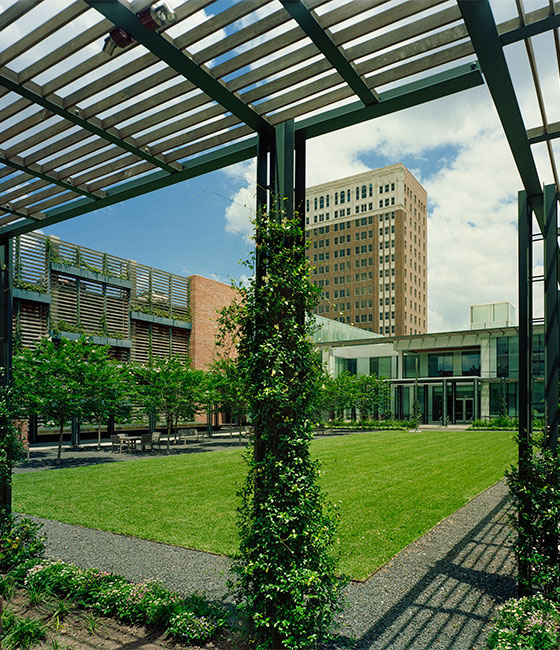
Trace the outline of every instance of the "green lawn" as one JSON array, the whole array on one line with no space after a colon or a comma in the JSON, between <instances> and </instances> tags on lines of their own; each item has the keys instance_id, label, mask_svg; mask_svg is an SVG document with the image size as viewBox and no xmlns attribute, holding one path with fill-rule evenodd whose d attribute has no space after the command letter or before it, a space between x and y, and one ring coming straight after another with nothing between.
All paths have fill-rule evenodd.
<instances>
[{"instance_id":1,"label":"green lawn","mask_svg":"<svg viewBox=\"0 0 560 650\"><path fill-rule=\"evenodd\" d=\"M416 434L392 431L367 433L319 439L312 442L312 453L322 462L322 482L331 500L339 504L341 513L340 536L341 572L362 580L404 547L500 478L516 456L512 433L503 431L427 432ZM225 554L234 554L237 545L235 524L236 492L246 473L240 450L186 455L16 475L14 479L14 510L29 514L164 542Z\"/></svg>"}]
</instances>

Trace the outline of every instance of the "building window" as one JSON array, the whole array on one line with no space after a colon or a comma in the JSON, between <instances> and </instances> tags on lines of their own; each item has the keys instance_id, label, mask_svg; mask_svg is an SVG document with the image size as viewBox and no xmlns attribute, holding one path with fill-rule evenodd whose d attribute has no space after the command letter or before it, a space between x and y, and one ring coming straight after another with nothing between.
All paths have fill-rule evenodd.
<instances>
[{"instance_id":1,"label":"building window","mask_svg":"<svg viewBox=\"0 0 560 650\"><path fill-rule=\"evenodd\" d=\"M326 205L327 209L329 207L330 199L330 195L326 195Z\"/></svg>"},{"instance_id":2,"label":"building window","mask_svg":"<svg viewBox=\"0 0 560 650\"><path fill-rule=\"evenodd\" d=\"M441 354L428 354L428 377L447 377L453 375L453 353L443 353Z\"/></svg>"},{"instance_id":3,"label":"building window","mask_svg":"<svg viewBox=\"0 0 560 650\"><path fill-rule=\"evenodd\" d=\"M411 354L407 354L403 356L403 376L406 378L415 378L417 375L417 364L418 356ZM419 372L419 363L418 365L418 374Z\"/></svg>"},{"instance_id":4,"label":"building window","mask_svg":"<svg viewBox=\"0 0 560 650\"><path fill-rule=\"evenodd\" d=\"M318 208L318 200L316 196L314 199L314 209L317 210Z\"/></svg>"},{"instance_id":5,"label":"building window","mask_svg":"<svg viewBox=\"0 0 560 650\"><path fill-rule=\"evenodd\" d=\"M341 204L345 203L345 194L343 190L340 194L340 202Z\"/></svg>"},{"instance_id":6,"label":"building window","mask_svg":"<svg viewBox=\"0 0 560 650\"><path fill-rule=\"evenodd\" d=\"M480 351L474 352L462 352L462 376L480 376Z\"/></svg>"},{"instance_id":7,"label":"building window","mask_svg":"<svg viewBox=\"0 0 560 650\"><path fill-rule=\"evenodd\" d=\"M306 211L309 212L310 210L310 202L308 198L306 201Z\"/></svg>"}]
</instances>

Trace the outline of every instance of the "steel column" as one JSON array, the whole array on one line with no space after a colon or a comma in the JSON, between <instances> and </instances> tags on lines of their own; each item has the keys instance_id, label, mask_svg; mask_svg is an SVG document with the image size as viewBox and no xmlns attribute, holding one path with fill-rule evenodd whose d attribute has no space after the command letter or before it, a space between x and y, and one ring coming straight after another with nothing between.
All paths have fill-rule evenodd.
<instances>
[{"instance_id":1,"label":"steel column","mask_svg":"<svg viewBox=\"0 0 560 650\"><path fill-rule=\"evenodd\" d=\"M71 446L74 448L78 448L80 444L80 420L79 416L74 415L76 416L72 416L71 425Z\"/></svg>"},{"instance_id":2,"label":"steel column","mask_svg":"<svg viewBox=\"0 0 560 650\"><path fill-rule=\"evenodd\" d=\"M558 383L559 375L558 371L560 350L560 338L558 308L558 272L557 243L558 235L556 190L554 185L546 185L544 189L544 261L545 341L545 401L546 445L556 453L558 442Z\"/></svg>"},{"instance_id":3,"label":"steel column","mask_svg":"<svg viewBox=\"0 0 560 650\"><path fill-rule=\"evenodd\" d=\"M13 308L13 245L11 239L0 246L0 386L5 387L10 385L12 373L12 330ZM4 513L11 513L11 476L9 480L3 481L0 487L0 510ZM8 435L11 424L9 418L0 419L0 436L4 437Z\"/></svg>"},{"instance_id":4,"label":"steel column","mask_svg":"<svg viewBox=\"0 0 560 650\"><path fill-rule=\"evenodd\" d=\"M294 155L295 147L295 130L293 121L282 123L275 128L275 188L276 196L272 198L277 202L278 216L279 218L281 213L283 218L292 219L294 212L294 195L295 173Z\"/></svg>"},{"instance_id":5,"label":"steel column","mask_svg":"<svg viewBox=\"0 0 560 650\"><path fill-rule=\"evenodd\" d=\"M447 427L448 410L447 405L448 407L447 400L447 380L443 378L442 383L442 425Z\"/></svg>"},{"instance_id":6,"label":"steel column","mask_svg":"<svg viewBox=\"0 0 560 650\"><path fill-rule=\"evenodd\" d=\"M257 291L262 284L262 279L266 274L266 261L263 257L260 241L260 229L263 217L269 208L270 182L270 159L272 143L268 135L260 134L258 138L257 150L256 185L256 204L255 237L256 246L255 253L255 280ZM257 412L253 415L254 433L254 450L255 460L258 464L264 460L265 451L262 439L261 422ZM257 475L255 479L255 495L260 488L260 479ZM259 317L255 321L255 331L258 332L260 328Z\"/></svg>"},{"instance_id":7,"label":"steel column","mask_svg":"<svg viewBox=\"0 0 560 650\"><path fill-rule=\"evenodd\" d=\"M518 296L519 322L519 423L518 456L520 482L526 482L528 465L531 454L531 394L532 388L531 365L532 323L532 211L529 205L526 191L521 191L518 195ZM530 564L524 558L520 558L518 565L518 596L528 595L531 590ZM518 514L520 545L526 545L525 527L530 524L530 504L524 501L520 501Z\"/></svg>"},{"instance_id":8,"label":"steel column","mask_svg":"<svg viewBox=\"0 0 560 650\"><path fill-rule=\"evenodd\" d=\"M11 379L12 355L12 329L13 307L13 247L12 240L10 239L0 246L0 369L2 369L2 384L7 385Z\"/></svg>"},{"instance_id":9,"label":"steel column","mask_svg":"<svg viewBox=\"0 0 560 650\"><path fill-rule=\"evenodd\" d=\"M480 416L479 411L479 379L475 377L473 383L473 420L477 420Z\"/></svg>"}]
</instances>

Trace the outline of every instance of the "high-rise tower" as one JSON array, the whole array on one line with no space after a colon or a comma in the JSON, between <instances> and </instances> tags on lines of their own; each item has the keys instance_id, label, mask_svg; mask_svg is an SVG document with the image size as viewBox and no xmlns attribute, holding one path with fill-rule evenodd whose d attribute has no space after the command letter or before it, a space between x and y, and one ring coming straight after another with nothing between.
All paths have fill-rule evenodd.
<instances>
[{"instance_id":1,"label":"high-rise tower","mask_svg":"<svg viewBox=\"0 0 560 650\"><path fill-rule=\"evenodd\" d=\"M312 281L323 290L317 314L382 334L394 336L425 333L427 328L427 193L406 167L401 163L307 188L306 196L306 236L311 244L307 252L312 268Z\"/></svg>"}]
</instances>

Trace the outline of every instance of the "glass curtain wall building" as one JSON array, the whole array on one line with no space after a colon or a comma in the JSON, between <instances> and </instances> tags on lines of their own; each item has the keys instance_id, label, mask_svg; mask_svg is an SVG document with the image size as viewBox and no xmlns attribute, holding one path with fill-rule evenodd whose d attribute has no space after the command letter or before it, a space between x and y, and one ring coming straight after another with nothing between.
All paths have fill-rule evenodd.
<instances>
[{"instance_id":1,"label":"glass curtain wall building","mask_svg":"<svg viewBox=\"0 0 560 650\"><path fill-rule=\"evenodd\" d=\"M370 374L385 377L392 383L391 408L396 418L407 418L411 416L415 399L419 403L422 422L426 424L461 424L502 415L518 417L519 349L517 328L510 325L505 327L494 327L402 337L382 337L367 341L349 340L343 343L323 341L317 344L321 352L325 368L333 377L344 371L357 375ZM534 380L532 388L533 412L539 416L544 414L544 337L542 328L536 327L533 339L533 366Z\"/></svg>"}]
</instances>

